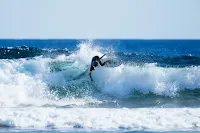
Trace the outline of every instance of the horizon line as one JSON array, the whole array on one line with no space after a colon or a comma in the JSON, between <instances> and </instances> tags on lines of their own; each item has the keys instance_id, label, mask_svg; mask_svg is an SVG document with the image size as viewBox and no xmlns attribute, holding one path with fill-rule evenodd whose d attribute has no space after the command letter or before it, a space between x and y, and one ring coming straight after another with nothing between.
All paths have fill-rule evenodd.
<instances>
[{"instance_id":1,"label":"horizon line","mask_svg":"<svg viewBox=\"0 0 200 133\"><path fill-rule=\"evenodd\" d=\"M144 39L138 38L97 38L93 39L85 38L0 38L0 40L92 40L90 41L95 40L200 40L200 38L142 38Z\"/></svg>"}]
</instances>

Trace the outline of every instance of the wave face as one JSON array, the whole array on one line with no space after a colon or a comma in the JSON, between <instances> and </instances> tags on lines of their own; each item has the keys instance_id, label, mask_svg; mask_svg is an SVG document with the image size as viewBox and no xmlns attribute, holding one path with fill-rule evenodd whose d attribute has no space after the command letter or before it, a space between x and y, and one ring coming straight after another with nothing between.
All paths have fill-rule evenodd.
<instances>
[{"instance_id":1,"label":"wave face","mask_svg":"<svg viewBox=\"0 0 200 133\"><path fill-rule=\"evenodd\" d=\"M23 46L24 47L0 48L0 107L0 127L8 128L12 127L17 128L35 128L39 129L48 128L62 128L68 130L78 129L89 130L156 130L161 131L170 130L200 130L199 121L199 117L200 75L200 57L198 53L192 54L190 50L187 55L181 54L170 56L150 52L140 53L138 51L126 52L126 47L120 51L113 47L104 47L97 41L80 41L75 49L48 49ZM94 82L91 82L88 74L92 57L96 55L102 56L105 52L108 57L117 57L123 61L122 65L114 68L98 67L92 74ZM18 56L24 54L23 56ZM170 115L165 114L170 113Z\"/></svg>"}]
</instances>

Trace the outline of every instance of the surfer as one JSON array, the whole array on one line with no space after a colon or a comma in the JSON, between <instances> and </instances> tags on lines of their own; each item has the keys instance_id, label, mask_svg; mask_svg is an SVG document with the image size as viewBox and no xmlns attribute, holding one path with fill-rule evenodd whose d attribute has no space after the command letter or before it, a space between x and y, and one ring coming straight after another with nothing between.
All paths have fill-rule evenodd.
<instances>
[{"instance_id":1,"label":"surfer","mask_svg":"<svg viewBox=\"0 0 200 133\"><path fill-rule=\"evenodd\" d=\"M105 55L105 53L102 57L96 56L93 57L91 62L90 71L89 75L91 79L91 81L93 81L92 76L92 71L95 70L99 63L102 67L103 66L105 65L107 61L106 60L103 64L101 61L101 60Z\"/></svg>"}]
</instances>

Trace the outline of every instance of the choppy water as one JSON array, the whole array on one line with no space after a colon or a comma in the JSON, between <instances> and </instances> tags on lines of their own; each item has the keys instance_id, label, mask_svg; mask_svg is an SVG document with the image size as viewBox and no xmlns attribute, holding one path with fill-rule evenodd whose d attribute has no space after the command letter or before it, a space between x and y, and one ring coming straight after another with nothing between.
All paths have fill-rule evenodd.
<instances>
[{"instance_id":1,"label":"choppy water","mask_svg":"<svg viewBox=\"0 0 200 133\"><path fill-rule=\"evenodd\" d=\"M198 40L173 40L140 40L96 40L92 41L74 40L1 40L0 45L5 47L0 49L0 123L1 131L18 132L50 132L61 132L66 131L74 132L78 131L85 132L131 132L136 131L140 132L175 131L200 131L200 125L200 45ZM96 55L100 56L106 53L110 57L116 57L124 61L121 66L114 68L98 67L93 73L94 82L91 82L88 75L91 58ZM28 47L15 47L20 44L21 45L27 44Z\"/></svg>"}]
</instances>

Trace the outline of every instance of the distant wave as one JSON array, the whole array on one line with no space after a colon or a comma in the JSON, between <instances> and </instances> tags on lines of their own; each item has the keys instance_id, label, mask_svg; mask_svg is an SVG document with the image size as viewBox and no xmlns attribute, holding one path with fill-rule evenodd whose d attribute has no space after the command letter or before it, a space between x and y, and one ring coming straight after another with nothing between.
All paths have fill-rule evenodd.
<instances>
[{"instance_id":1,"label":"distant wave","mask_svg":"<svg viewBox=\"0 0 200 133\"><path fill-rule=\"evenodd\" d=\"M53 57L60 54L67 54L65 55L69 54L69 51L65 49L61 49L51 50L43 49L32 47L23 46L19 47L12 47L0 48L0 59L13 59L26 58L38 56L42 56L41 55L50 57L53 56Z\"/></svg>"},{"instance_id":2,"label":"distant wave","mask_svg":"<svg viewBox=\"0 0 200 133\"><path fill-rule=\"evenodd\" d=\"M142 54L128 53L119 52L115 53L115 56L118 56L118 58L122 59L124 63L131 64L140 64L142 65L146 63L157 63L158 66L167 67L180 67L195 66L199 66L200 64L200 57L192 56L193 55L175 56L172 57L168 56L162 56L151 54ZM15 59L26 58L30 58L38 56L49 57L55 57L58 55L63 55L61 54L68 55L69 55L73 53L75 51L70 51L67 49L43 49L32 47L22 46L20 47L14 47L0 48L0 59Z\"/></svg>"},{"instance_id":3,"label":"distant wave","mask_svg":"<svg viewBox=\"0 0 200 133\"><path fill-rule=\"evenodd\" d=\"M153 63L157 63L158 66L169 67L181 67L192 66L196 66L200 65L200 57L192 56L193 55L176 56L171 57L169 56L162 56L151 54L143 54L125 53L116 53L117 56L122 59L125 63L132 64L136 64Z\"/></svg>"}]
</instances>

